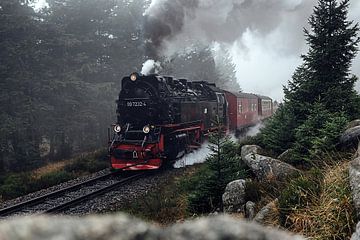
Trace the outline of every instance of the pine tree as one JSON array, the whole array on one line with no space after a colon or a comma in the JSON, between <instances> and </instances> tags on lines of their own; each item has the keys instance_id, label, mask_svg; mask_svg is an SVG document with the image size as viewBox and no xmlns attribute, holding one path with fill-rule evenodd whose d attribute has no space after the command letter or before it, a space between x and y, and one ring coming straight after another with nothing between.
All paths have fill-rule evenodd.
<instances>
[{"instance_id":1,"label":"pine tree","mask_svg":"<svg viewBox=\"0 0 360 240\"><path fill-rule=\"evenodd\" d=\"M234 91L238 92L241 91L240 85L237 81L236 74L235 65L231 56L228 50L226 50L222 45L221 49L216 52L215 62L216 66L216 71L218 72L219 76L219 81L217 82L217 86L223 89L230 91Z\"/></svg>"},{"instance_id":2,"label":"pine tree","mask_svg":"<svg viewBox=\"0 0 360 240\"><path fill-rule=\"evenodd\" d=\"M357 53L360 40L358 36L359 25L347 20L349 0L319 0L312 15L309 19L310 29L304 32L309 49L307 54L302 56L303 64L298 67L289 82L288 87L284 87L285 101L271 121L268 122L261 135L262 144L278 153L290 148L294 151L298 161L311 160L322 151L328 151L335 146L335 142L342 128L341 124L345 125L347 121L359 116L360 103L358 94L354 91L354 85L357 79L354 75L350 74L351 63Z\"/></svg>"},{"instance_id":3,"label":"pine tree","mask_svg":"<svg viewBox=\"0 0 360 240\"><path fill-rule=\"evenodd\" d=\"M357 79L355 76L350 74L351 63L357 52L360 39L357 35L359 28L358 24L353 24L353 22L347 20L349 0L343 0L339 4L337 0L319 0L312 16L309 18L310 30L305 29L304 31L309 50L307 54L302 56L304 63L296 71L288 87L284 89L286 102L295 105L296 113L301 120L305 120L308 113L309 107L317 101L321 102L330 112L336 112L343 111L351 117L355 116L358 112L357 107L359 102L358 97L354 89L354 85Z\"/></svg>"}]
</instances>

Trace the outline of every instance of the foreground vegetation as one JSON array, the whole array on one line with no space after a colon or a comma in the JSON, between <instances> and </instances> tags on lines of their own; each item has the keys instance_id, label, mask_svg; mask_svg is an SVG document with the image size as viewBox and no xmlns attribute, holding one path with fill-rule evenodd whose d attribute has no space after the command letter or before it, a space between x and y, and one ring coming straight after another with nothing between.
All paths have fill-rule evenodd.
<instances>
[{"instance_id":1,"label":"foreground vegetation","mask_svg":"<svg viewBox=\"0 0 360 240\"><path fill-rule=\"evenodd\" d=\"M279 205L285 226L290 230L304 235L313 239L349 239L354 231L356 224L356 213L351 198L351 191L348 176L349 161L345 159L340 159L343 161L338 161L321 169L321 175L313 175L299 179L294 179L280 195L280 201Z\"/></svg>"},{"instance_id":2,"label":"foreground vegetation","mask_svg":"<svg viewBox=\"0 0 360 240\"><path fill-rule=\"evenodd\" d=\"M106 151L101 150L93 153L85 154L70 160L61 162L60 164L54 163L50 164L35 171L31 171L18 173L12 173L0 176L0 199L5 200L14 198L36 191L53 186L66 181L101 170L102 169L109 167L109 164Z\"/></svg>"}]
</instances>

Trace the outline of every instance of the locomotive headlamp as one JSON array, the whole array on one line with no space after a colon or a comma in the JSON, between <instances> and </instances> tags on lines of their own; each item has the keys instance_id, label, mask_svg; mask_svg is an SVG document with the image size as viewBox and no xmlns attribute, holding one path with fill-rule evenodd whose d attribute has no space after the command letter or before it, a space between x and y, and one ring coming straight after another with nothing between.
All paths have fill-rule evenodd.
<instances>
[{"instance_id":1,"label":"locomotive headlamp","mask_svg":"<svg viewBox=\"0 0 360 240\"><path fill-rule=\"evenodd\" d=\"M114 130L116 133L120 133L121 131L121 126L117 124L117 125L114 126Z\"/></svg>"},{"instance_id":2,"label":"locomotive headlamp","mask_svg":"<svg viewBox=\"0 0 360 240\"><path fill-rule=\"evenodd\" d=\"M150 132L150 127L147 125L143 127L143 131L146 135L147 134Z\"/></svg>"},{"instance_id":3,"label":"locomotive headlamp","mask_svg":"<svg viewBox=\"0 0 360 240\"><path fill-rule=\"evenodd\" d=\"M135 73L131 74L130 77L131 81L136 81L137 79L137 74Z\"/></svg>"}]
</instances>

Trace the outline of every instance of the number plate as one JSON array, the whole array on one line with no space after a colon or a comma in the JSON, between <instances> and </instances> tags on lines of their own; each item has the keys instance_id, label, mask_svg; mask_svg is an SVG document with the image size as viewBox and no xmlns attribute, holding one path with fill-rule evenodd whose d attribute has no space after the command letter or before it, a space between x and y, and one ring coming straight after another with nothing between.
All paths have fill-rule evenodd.
<instances>
[{"instance_id":1,"label":"number plate","mask_svg":"<svg viewBox=\"0 0 360 240\"><path fill-rule=\"evenodd\" d=\"M140 101L127 101L126 104L127 107L145 107L147 106L146 102Z\"/></svg>"}]
</instances>

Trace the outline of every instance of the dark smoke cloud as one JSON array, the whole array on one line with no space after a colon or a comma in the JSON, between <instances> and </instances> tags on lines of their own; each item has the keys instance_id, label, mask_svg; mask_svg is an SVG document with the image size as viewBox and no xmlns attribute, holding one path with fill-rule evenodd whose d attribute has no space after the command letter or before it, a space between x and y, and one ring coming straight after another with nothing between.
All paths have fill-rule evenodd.
<instances>
[{"instance_id":1,"label":"dark smoke cloud","mask_svg":"<svg viewBox=\"0 0 360 240\"><path fill-rule=\"evenodd\" d=\"M163 48L164 41L170 41L177 35L182 31L184 26L186 17L191 17L193 10L198 8L199 4L199 0L183 0L159 1L153 0L148 10L144 13L145 19L144 28L145 32L146 44L146 50L147 56L157 60Z\"/></svg>"},{"instance_id":2,"label":"dark smoke cloud","mask_svg":"<svg viewBox=\"0 0 360 240\"><path fill-rule=\"evenodd\" d=\"M153 0L150 6L144 14L146 19L144 24L145 30L145 37L147 40L147 55L152 58L156 58L160 55L169 55L180 49L198 42L205 44L210 44L215 42L231 44L240 39L245 32L249 30L253 31L265 36L278 27L281 22L286 21L285 16L290 13L294 13L298 14L300 18L304 18L303 13L313 6L314 1L304 0Z\"/></svg>"}]
</instances>

